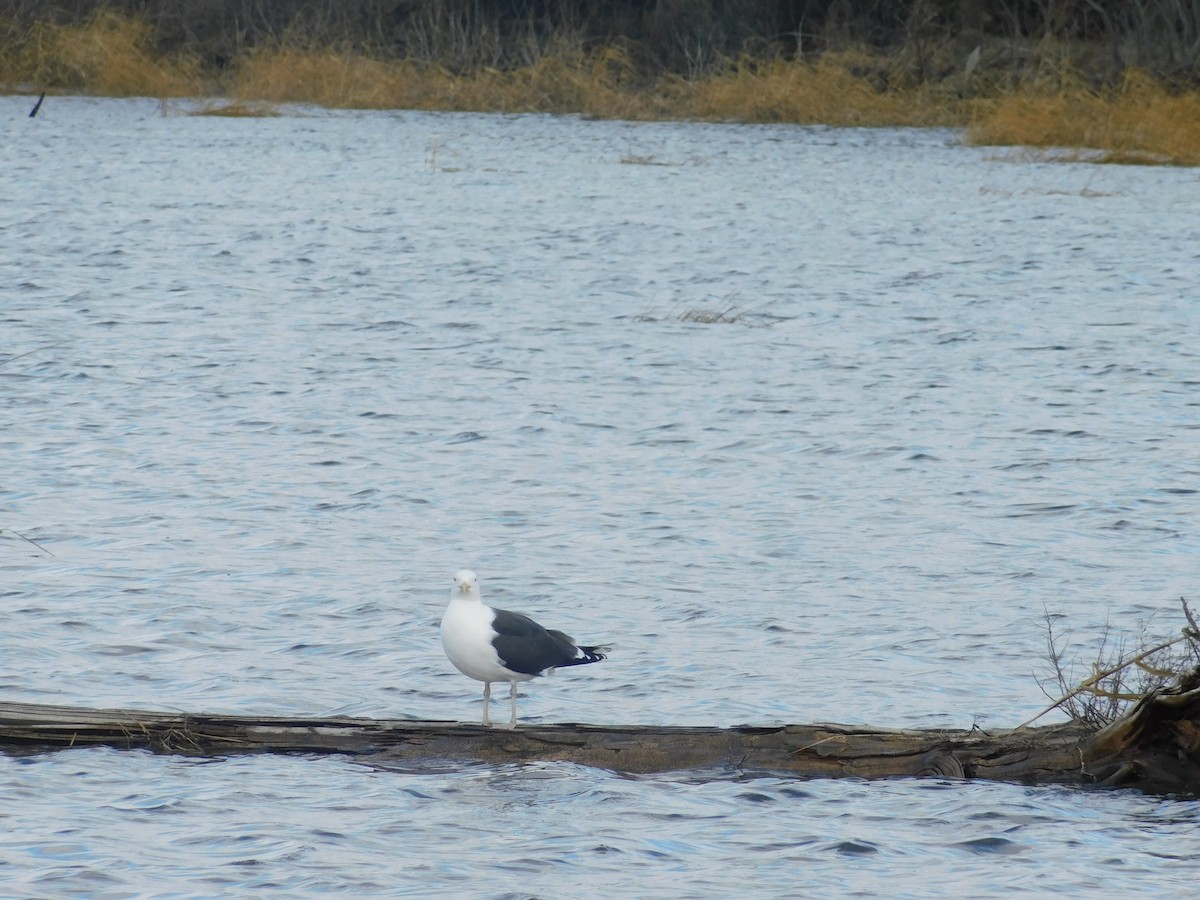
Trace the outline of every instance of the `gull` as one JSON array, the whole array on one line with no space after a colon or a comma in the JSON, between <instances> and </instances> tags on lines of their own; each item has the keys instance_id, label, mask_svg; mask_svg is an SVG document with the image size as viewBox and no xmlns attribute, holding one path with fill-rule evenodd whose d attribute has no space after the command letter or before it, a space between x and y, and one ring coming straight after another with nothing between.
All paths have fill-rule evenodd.
<instances>
[{"instance_id":1,"label":"gull","mask_svg":"<svg viewBox=\"0 0 1200 900\"><path fill-rule=\"evenodd\" d=\"M451 599L441 620L441 640L447 657L461 673L484 683L482 724L489 727L489 706L492 682L509 682L512 708L511 722L506 727L515 729L517 722L517 683L552 673L557 668L595 663L604 660L609 646L579 646L573 638L560 631L545 628L525 615L487 606L483 603L476 575L467 569L455 573Z\"/></svg>"}]
</instances>

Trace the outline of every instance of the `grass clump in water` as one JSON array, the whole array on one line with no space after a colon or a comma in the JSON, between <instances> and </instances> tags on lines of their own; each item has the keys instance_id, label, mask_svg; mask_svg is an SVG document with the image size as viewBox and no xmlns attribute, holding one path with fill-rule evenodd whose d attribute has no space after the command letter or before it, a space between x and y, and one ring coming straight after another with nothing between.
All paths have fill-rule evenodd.
<instances>
[{"instance_id":1,"label":"grass clump in water","mask_svg":"<svg viewBox=\"0 0 1200 900\"><path fill-rule=\"evenodd\" d=\"M782 321L786 318L763 311L744 310L734 302L722 306L706 308L696 307L681 311L673 310L664 316L648 313L639 314L632 320L641 323L658 323L672 321L695 324L735 324L751 327L766 327Z\"/></svg>"},{"instance_id":2,"label":"grass clump in water","mask_svg":"<svg viewBox=\"0 0 1200 900\"><path fill-rule=\"evenodd\" d=\"M282 114L278 107L268 103L257 101L234 100L229 102L209 102L187 112L188 115L195 116L229 117L236 118L262 118L277 117Z\"/></svg>"}]
</instances>

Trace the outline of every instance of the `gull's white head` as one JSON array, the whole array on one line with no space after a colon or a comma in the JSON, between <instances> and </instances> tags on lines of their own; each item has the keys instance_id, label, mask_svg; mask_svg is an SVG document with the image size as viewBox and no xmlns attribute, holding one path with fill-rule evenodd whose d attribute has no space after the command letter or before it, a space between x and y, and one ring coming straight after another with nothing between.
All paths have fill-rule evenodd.
<instances>
[{"instance_id":1,"label":"gull's white head","mask_svg":"<svg viewBox=\"0 0 1200 900\"><path fill-rule=\"evenodd\" d=\"M469 570L464 569L457 572L454 576L455 587L452 592L452 596L464 596L479 599L479 592L475 573Z\"/></svg>"}]
</instances>

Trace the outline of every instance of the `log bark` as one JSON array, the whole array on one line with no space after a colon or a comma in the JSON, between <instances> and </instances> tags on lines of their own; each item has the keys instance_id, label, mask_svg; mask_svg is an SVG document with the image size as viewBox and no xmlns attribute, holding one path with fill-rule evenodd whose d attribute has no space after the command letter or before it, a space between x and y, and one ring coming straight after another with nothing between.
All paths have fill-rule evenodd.
<instances>
[{"instance_id":1,"label":"log bark","mask_svg":"<svg viewBox=\"0 0 1200 900\"><path fill-rule=\"evenodd\" d=\"M192 755L226 755L252 752L341 753L381 762L402 760L409 764L443 764L449 761L517 762L556 759L633 774L692 769L770 771L809 777L874 778L904 776L989 779L1031 784L1049 783L1133 787L1152 793L1200 793L1200 674L1194 673L1184 684L1148 695L1120 719L1100 731L1072 723L1033 728L985 731L903 730L832 724L715 727L530 724L507 730L451 722L333 717L315 719L90 709L0 702L0 747L10 752L36 752L70 747L103 746Z\"/></svg>"}]
</instances>

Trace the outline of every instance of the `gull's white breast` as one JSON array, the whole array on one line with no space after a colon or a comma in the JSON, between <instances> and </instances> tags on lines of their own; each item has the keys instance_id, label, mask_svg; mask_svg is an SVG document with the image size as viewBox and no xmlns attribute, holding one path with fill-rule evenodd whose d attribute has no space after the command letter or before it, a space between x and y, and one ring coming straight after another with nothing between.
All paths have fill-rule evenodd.
<instances>
[{"instance_id":1,"label":"gull's white breast","mask_svg":"<svg viewBox=\"0 0 1200 900\"><path fill-rule=\"evenodd\" d=\"M474 679L486 682L527 680L531 677L512 672L503 666L492 642L497 635L492 626L494 615L492 609L475 600L454 598L448 605L441 621L441 637L444 650L448 658L459 671Z\"/></svg>"}]
</instances>

